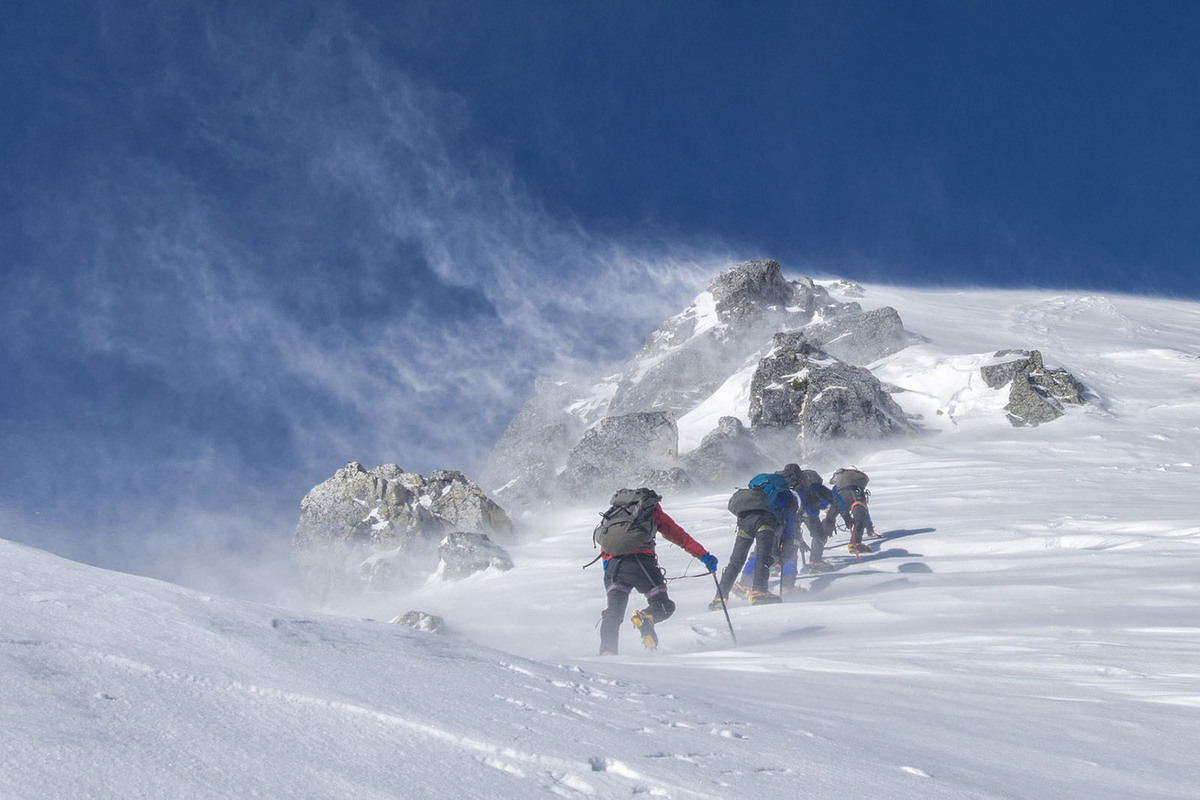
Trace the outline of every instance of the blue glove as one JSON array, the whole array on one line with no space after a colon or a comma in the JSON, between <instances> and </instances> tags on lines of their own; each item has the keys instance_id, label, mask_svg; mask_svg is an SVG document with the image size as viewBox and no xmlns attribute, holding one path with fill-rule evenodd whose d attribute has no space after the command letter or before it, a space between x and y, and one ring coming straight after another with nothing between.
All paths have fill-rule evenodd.
<instances>
[{"instance_id":1,"label":"blue glove","mask_svg":"<svg viewBox=\"0 0 1200 800\"><path fill-rule=\"evenodd\" d=\"M698 558L707 568L711 573L716 573L718 561L716 557L710 553L706 553L702 556Z\"/></svg>"}]
</instances>

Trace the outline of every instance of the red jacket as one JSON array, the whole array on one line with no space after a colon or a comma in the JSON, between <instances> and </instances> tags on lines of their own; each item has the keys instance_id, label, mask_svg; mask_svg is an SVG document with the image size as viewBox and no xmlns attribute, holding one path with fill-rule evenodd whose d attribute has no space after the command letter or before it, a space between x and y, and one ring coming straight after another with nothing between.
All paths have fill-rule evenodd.
<instances>
[{"instance_id":1,"label":"red jacket","mask_svg":"<svg viewBox=\"0 0 1200 800\"><path fill-rule=\"evenodd\" d=\"M655 506L652 517L655 523L658 533L671 542L680 547L694 557L698 558L709 552L695 540L681 527L659 506ZM651 554L655 552L653 547L633 552ZM601 553L606 562L611 557L606 553Z\"/></svg>"}]
</instances>

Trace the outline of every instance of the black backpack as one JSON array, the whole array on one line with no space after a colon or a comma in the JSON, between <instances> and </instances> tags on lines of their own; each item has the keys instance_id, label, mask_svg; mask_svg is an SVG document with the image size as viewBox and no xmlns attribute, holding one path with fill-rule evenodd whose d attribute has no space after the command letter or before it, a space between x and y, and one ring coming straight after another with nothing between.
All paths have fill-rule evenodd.
<instances>
[{"instance_id":1,"label":"black backpack","mask_svg":"<svg viewBox=\"0 0 1200 800\"><path fill-rule=\"evenodd\" d=\"M814 470L808 469L803 469L801 475L800 488L807 490L814 486L821 484L823 480L820 474Z\"/></svg>"},{"instance_id":2,"label":"black backpack","mask_svg":"<svg viewBox=\"0 0 1200 800\"><path fill-rule=\"evenodd\" d=\"M620 489L612 496L610 508L601 514L602 520L594 530L593 539L606 555L615 556L654 548L657 529L653 519L653 512L663 498L649 488L642 487L637 489Z\"/></svg>"}]
</instances>

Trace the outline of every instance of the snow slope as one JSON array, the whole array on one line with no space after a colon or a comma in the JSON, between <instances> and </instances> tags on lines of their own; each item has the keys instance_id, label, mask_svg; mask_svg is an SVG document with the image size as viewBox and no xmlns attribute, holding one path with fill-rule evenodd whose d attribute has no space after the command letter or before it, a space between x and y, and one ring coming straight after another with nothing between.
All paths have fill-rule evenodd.
<instances>
[{"instance_id":1,"label":"snow slope","mask_svg":"<svg viewBox=\"0 0 1200 800\"><path fill-rule=\"evenodd\" d=\"M871 286L861 303L896 306L909 329L930 339L872 365L881 379L909 390L895 396L908 413L921 414L929 435L846 456L872 474L872 514L884 536L878 553L855 563L840 533L830 550L843 565L837 572L801 579L807 590L774 607L730 606L735 648L722 613L706 611L714 583L686 553L665 543L659 549L679 611L660 628L661 649L646 653L626 625L621 657L595 657L602 591L588 536L599 509L564 509L522 521L524 544L512 550L518 568L449 584L433 580L407 597L370 596L338 615L256 605L96 569L0 540L0 715L0 797L564 797L1195 798L1200 781L1200 557L1196 460L1200 451L1200 305L1157 299L1032 292L931 292ZM1037 347L1050 365L1067 367L1095 393L1095 403L1037 429L1012 429L1000 411L1005 397L984 387L976 369L998 348ZM723 495L666 497L664 508L723 560L733 542ZM447 636L413 632L384 621L413 607L446 617ZM728 385L704 407L707 414L734 413L739 391Z\"/></svg>"}]
</instances>

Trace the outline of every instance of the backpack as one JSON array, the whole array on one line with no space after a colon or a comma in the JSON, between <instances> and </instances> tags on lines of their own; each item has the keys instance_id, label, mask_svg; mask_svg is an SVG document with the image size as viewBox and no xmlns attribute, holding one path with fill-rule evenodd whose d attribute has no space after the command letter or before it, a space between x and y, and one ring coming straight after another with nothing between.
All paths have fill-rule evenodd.
<instances>
[{"instance_id":1,"label":"backpack","mask_svg":"<svg viewBox=\"0 0 1200 800\"><path fill-rule=\"evenodd\" d=\"M822 476L814 470L808 469L802 470L801 477L800 487L806 490L823 482Z\"/></svg>"},{"instance_id":2,"label":"backpack","mask_svg":"<svg viewBox=\"0 0 1200 800\"><path fill-rule=\"evenodd\" d=\"M748 484L748 488L761 490L766 496L771 505L774 506L776 497L788 492L790 488L786 479L778 473L762 473L751 479Z\"/></svg>"},{"instance_id":3,"label":"backpack","mask_svg":"<svg viewBox=\"0 0 1200 800\"><path fill-rule=\"evenodd\" d=\"M610 508L601 514L602 520L593 531L593 541L604 553L613 556L654 548L657 529L652 515L662 498L653 490L643 487L636 489L620 489L612 495Z\"/></svg>"},{"instance_id":4,"label":"backpack","mask_svg":"<svg viewBox=\"0 0 1200 800\"><path fill-rule=\"evenodd\" d=\"M865 490L870 478L863 472L859 470L851 468L842 468L835 471L831 479L831 483L838 488L854 487Z\"/></svg>"},{"instance_id":5,"label":"backpack","mask_svg":"<svg viewBox=\"0 0 1200 800\"><path fill-rule=\"evenodd\" d=\"M728 510L736 516L752 512L762 512L773 513L770 501L762 490L755 488L740 488L735 491L728 501Z\"/></svg>"},{"instance_id":6,"label":"backpack","mask_svg":"<svg viewBox=\"0 0 1200 800\"><path fill-rule=\"evenodd\" d=\"M736 490L730 498L727 506L730 512L738 516L752 512L766 512L778 517L779 510L775 505L776 498L789 491L787 480L781 475L776 473L762 473L750 480L747 488Z\"/></svg>"}]
</instances>

